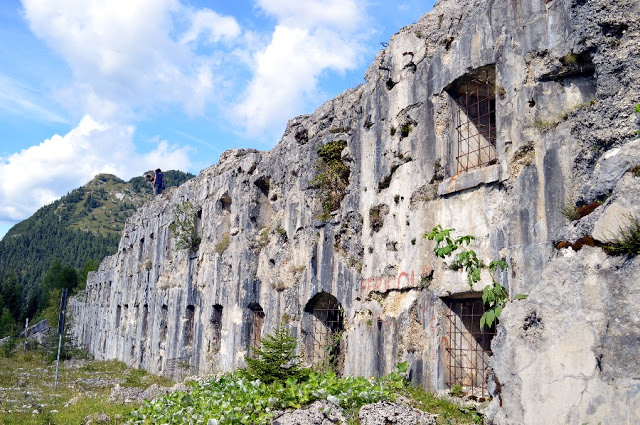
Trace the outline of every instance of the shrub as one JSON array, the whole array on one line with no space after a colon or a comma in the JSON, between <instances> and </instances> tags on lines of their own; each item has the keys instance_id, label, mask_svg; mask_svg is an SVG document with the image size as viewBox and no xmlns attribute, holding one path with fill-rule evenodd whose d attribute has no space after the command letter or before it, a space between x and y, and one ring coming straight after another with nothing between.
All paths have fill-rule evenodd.
<instances>
[{"instance_id":1,"label":"shrub","mask_svg":"<svg viewBox=\"0 0 640 425\"><path fill-rule=\"evenodd\" d=\"M326 144L317 150L320 158L316 166L316 176L312 179L310 183L319 189L322 202L323 212L319 218L327 220L332 212L338 209L345 195L345 191L349 180L350 171L347 165L342 161L341 154L348 143L343 140L338 140Z\"/></svg>"},{"instance_id":2,"label":"shrub","mask_svg":"<svg viewBox=\"0 0 640 425\"><path fill-rule=\"evenodd\" d=\"M201 238L198 234L197 227L197 221L201 211L196 209L195 205L189 201L185 201L175 205L174 210L175 220L170 224L170 229L174 234L177 241L176 245L178 249L188 249L192 252L197 251L201 242Z\"/></svg>"},{"instance_id":3,"label":"shrub","mask_svg":"<svg viewBox=\"0 0 640 425\"><path fill-rule=\"evenodd\" d=\"M308 369L302 367L300 356L296 354L297 341L283 324L280 324L273 333L264 337L261 342L261 348L256 348L253 357L246 357L247 368L242 372L247 378L256 379L268 384L277 381L283 382L290 378L299 379L305 378L308 374Z\"/></svg>"}]
</instances>

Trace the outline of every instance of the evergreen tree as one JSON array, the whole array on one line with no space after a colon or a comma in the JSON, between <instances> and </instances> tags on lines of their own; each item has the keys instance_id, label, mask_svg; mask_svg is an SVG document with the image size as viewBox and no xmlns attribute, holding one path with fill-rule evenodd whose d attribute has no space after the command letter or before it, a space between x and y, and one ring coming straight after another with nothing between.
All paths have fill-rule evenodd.
<instances>
[{"instance_id":1,"label":"evergreen tree","mask_svg":"<svg viewBox=\"0 0 640 425\"><path fill-rule=\"evenodd\" d=\"M276 381L285 381L290 377L298 379L305 378L308 374L308 369L302 367L300 356L296 354L297 341L283 324L280 324L273 333L264 337L261 343L261 348L255 348L254 357L246 357L247 368L244 373L252 379L259 379L267 384Z\"/></svg>"}]
</instances>

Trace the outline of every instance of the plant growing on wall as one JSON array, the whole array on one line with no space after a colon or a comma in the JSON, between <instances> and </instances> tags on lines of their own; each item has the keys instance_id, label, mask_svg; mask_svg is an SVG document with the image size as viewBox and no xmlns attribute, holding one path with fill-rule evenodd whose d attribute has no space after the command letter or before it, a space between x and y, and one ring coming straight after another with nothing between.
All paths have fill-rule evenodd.
<instances>
[{"instance_id":1,"label":"plant growing on wall","mask_svg":"<svg viewBox=\"0 0 640 425\"><path fill-rule=\"evenodd\" d=\"M338 140L327 143L317 150L320 158L316 165L316 176L311 180L311 184L319 189L322 202L323 212L320 217L323 220L327 220L332 212L338 209L342 200L345 196L345 192L348 182L350 171L347 165L342 160L341 154L348 143L344 140Z\"/></svg>"},{"instance_id":2,"label":"plant growing on wall","mask_svg":"<svg viewBox=\"0 0 640 425\"><path fill-rule=\"evenodd\" d=\"M193 252L197 251L201 242L201 238L198 234L197 227L196 225L200 212L192 202L188 201L175 204L174 210L175 220L170 224L170 229L173 233L177 241L176 246L180 249L184 249L186 248Z\"/></svg>"},{"instance_id":3,"label":"plant growing on wall","mask_svg":"<svg viewBox=\"0 0 640 425\"><path fill-rule=\"evenodd\" d=\"M456 229L446 229L438 225L429 232L425 232L424 237L430 240L436 240L436 245L433 251L436 256L443 259L454 254L454 259L449 268L456 270L463 270L467 272L468 284L472 288L473 284L481 280L481 274L482 270L488 270L492 280L492 285L486 285L483 291L482 299L486 307L480 321L480 330L486 325L490 327L500 315L503 308L510 299L505 287L499 284L494 277L495 272L508 269L508 265L503 259L493 260L488 264L477 257L476 252L468 248L470 242L476 238L470 235L454 237L450 234ZM517 294L515 299L525 299L527 295Z\"/></svg>"}]
</instances>

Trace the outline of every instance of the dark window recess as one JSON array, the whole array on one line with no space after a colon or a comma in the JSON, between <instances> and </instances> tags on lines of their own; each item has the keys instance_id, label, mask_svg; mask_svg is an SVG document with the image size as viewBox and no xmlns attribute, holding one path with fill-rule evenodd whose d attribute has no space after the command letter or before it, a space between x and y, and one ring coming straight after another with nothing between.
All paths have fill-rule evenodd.
<instances>
[{"instance_id":1,"label":"dark window recess","mask_svg":"<svg viewBox=\"0 0 640 425\"><path fill-rule=\"evenodd\" d=\"M341 360L341 344L342 334L344 330L343 315L343 309L335 296L325 292L321 292L312 298L307 304L304 311L312 315L312 348L309 354L309 360L313 366L323 369L331 369L339 372Z\"/></svg>"},{"instance_id":2,"label":"dark window recess","mask_svg":"<svg viewBox=\"0 0 640 425\"><path fill-rule=\"evenodd\" d=\"M484 305L481 298L468 298L464 299L445 299L446 309L444 328L444 335L442 339L442 351L444 355L444 384L451 389L455 385L461 385L463 392L467 395L478 398L484 398L488 397L487 388L487 383L489 364L489 359L491 355L491 341L495 334L495 323L491 328L485 327L480 331L480 320L484 310Z\"/></svg>"},{"instance_id":3,"label":"dark window recess","mask_svg":"<svg viewBox=\"0 0 640 425\"><path fill-rule=\"evenodd\" d=\"M163 305L161 309L162 311L162 318L160 323L161 335L161 339L162 341L166 340L168 332L168 307L167 305Z\"/></svg>"},{"instance_id":4,"label":"dark window recess","mask_svg":"<svg viewBox=\"0 0 640 425\"><path fill-rule=\"evenodd\" d=\"M186 309L186 316L184 332L184 345L192 345L194 336L194 327L195 305L188 305Z\"/></svg>"},{"instance_id":5,"label":"dark window recess","mask_svg":"<svg viewBox=\"0 0 640 425\"><path fill-rule=\"evenodd\" d=\"M121 306L119 305L117 305L116 312L115 329L119 328L121 319Z\"/></svg>"},{"instance_id":6,"label":"dark window recess","mask_svg":"<svg viewBox=\"0 0 640 425\"><path fill-rule=\"evenodd\" d=\"M261 342L261 338L262 330L264 323L265 315L264 311L260 305L256 303L250 303L248 307L250 311L250 321L251 325L250 330L250 353L255 348L260 348Z\"/></svg>"},{"instance_id":7,"label":"dark window recess","mask_svg":"<svg viewBox=\"0 0 640 425\"><path fill-rule=\"evenodd\" d=\"M142 338L146 339L148 335L148 304L144 304L143 308L142 327Z\"/></svg>"},{"instance_id":8,"label":"dark window recess","mask_svg":"<svg viewBox=\"0 0 640 425\"><path fill-rule=\"evenodd\" d=\"M210 335L208 351L216 353L220 351L221 345L222 319L223 306L219 305L214 305L212 310L212 314L210 320Z\"/></svg>"},{"instance_id":9,"label":"dark window recess","mask_svg":"<svg viewBox=\"0 0 640 425\"><path fill-rule=\"evenodd\" d=\"M454 100L455 144L453 151L455 153L457 174L497 163L496 140L496 103L495 66L489 65L478 69L471 73L459 78L448 87L448 92Z\"/></svg>"}]
</instances>

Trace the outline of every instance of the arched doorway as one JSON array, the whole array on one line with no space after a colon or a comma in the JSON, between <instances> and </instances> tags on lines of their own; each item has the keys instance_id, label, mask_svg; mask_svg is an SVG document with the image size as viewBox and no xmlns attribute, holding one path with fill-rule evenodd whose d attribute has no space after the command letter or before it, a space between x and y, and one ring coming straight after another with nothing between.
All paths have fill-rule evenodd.
<instances>
[{"instance_id":1,"label":"arched doorway","mask_svg":"<svg viewBox=\"0 0 640 425\"><path fill-rule=\"evenodd\" d=\"M313 297L307 304L304 310L308 315L310 322L307 334L309 339L306 344L308 361L316 368L321 369L330 369L336 371L341 370L342 360L342 335L344 330L343 315L343 309L336 297L326 292L320 292Z\"/></svg>"}]
</instances>

